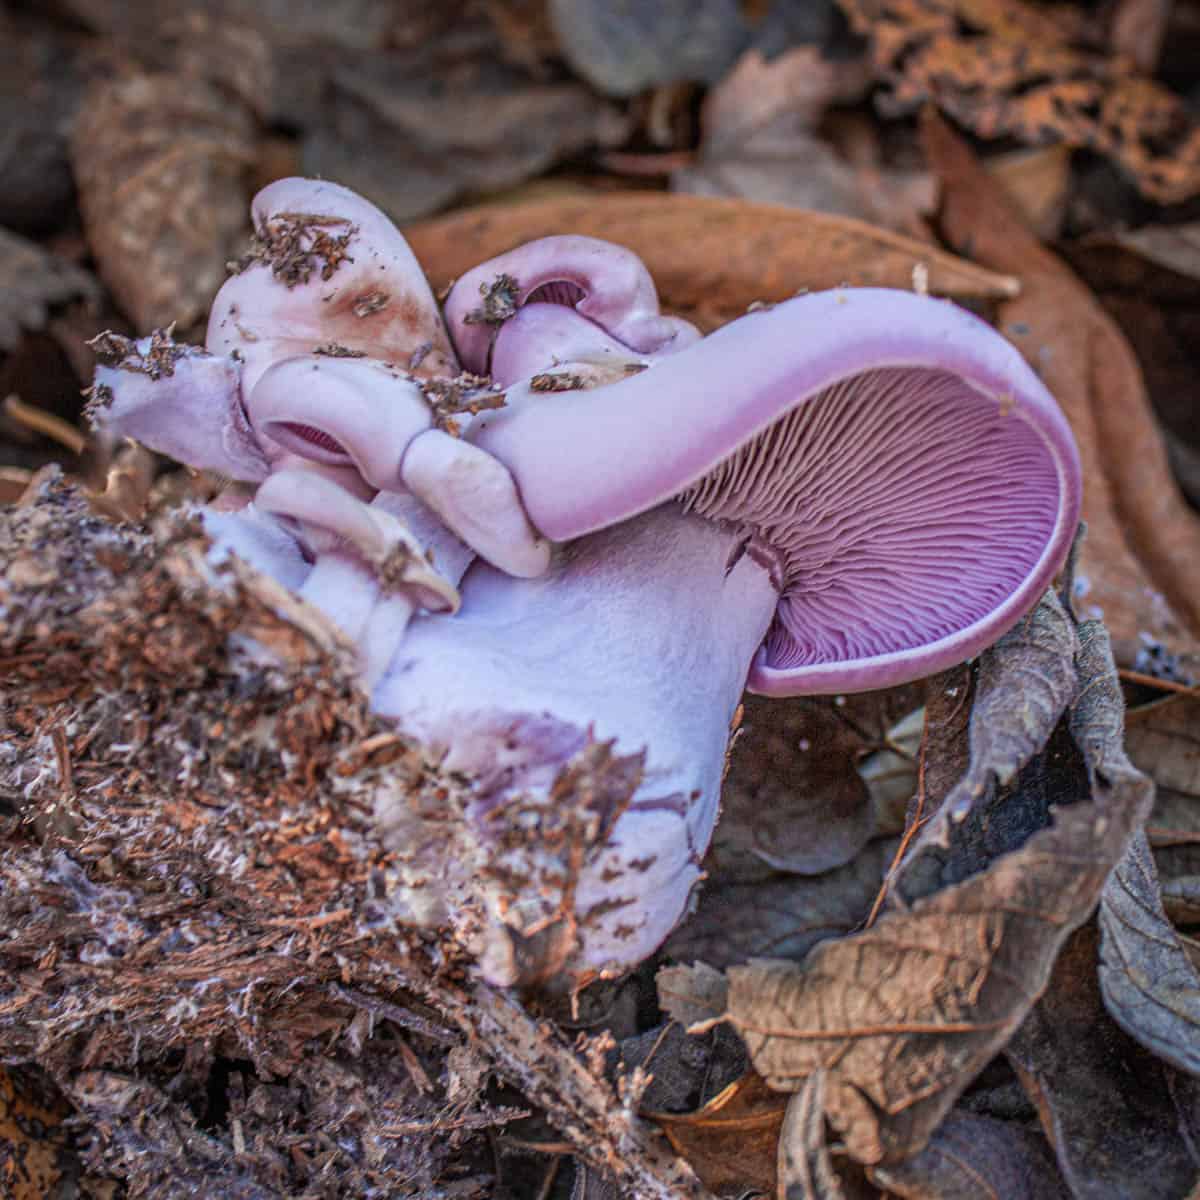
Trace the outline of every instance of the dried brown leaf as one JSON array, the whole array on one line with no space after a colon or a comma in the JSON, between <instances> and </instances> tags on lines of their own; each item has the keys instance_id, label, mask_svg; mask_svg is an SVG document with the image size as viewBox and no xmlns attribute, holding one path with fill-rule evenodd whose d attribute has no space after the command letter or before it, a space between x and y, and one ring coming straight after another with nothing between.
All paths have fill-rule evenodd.
<instances>
[{"instance_id":1,"label":"dried brown leaf","mask_svg":"<svg viewBox=\"0 0 1200 1200\"><path fill-rule=\"evenodd\" d=\"M1145 835L1139 831L1109 878L1102 895L1098 918L1101 933L1099 982L1107 1010L1120 1027L1157 1056L1181 1070L1200 1076L1200 976L1167 918L1160 893L1158 877Z\"/></svg>"},{"instance_id":2,"label":"dried brown leaf","mask_svg":"<svg viewBox=\"0 0 1200 1200\"><path fill-rule=\"evenodd\" d=\"M1000 305L998 325L1036 368L1067 414L1079 445L1084 481L1083 514L1089 528L1075 579L1077 599L1085 616L1102 616L1110 631L1119 665L1152 671L1154 645L1195 672L1200 663L1200 517L1186 506L1173 481L1136 359L1120 331L1076 277L1035 240L960 139L930 113L923 127L927 151L944 183L943 229L950 241L993 269L1012 271L1022 279L1022 296Z\"/></svg>"},{"instance_id":3,"label":"dried brown leaf","mask_svg":"<svg viewBox=\"0 0 1200 1200\"><path fill-rule=\"evenodd\" d=\"M1015 1031L1044 987L1064 938L1091 912L1106 878L1150 804L1150 782L1120 763L1120 749L1111 732L1121 724L1108 710L1120 696L1110 658L1104 662L1102 631L1094 631L1099 650L1078 659L1080 701L1070 721L1074 740L1090 767L1091 784L1068 754L1055 782L1053 824L1031 835L1016 850L994 834L967 843L967 864L980 872L917 901L909 908L887 913L868 932L818 945L802 964L762 962L730 970L729 1016L746 1040L756 1067L775 1087L793 1091L816 1069L828 1070L827 1113L853 1156L863 1162L895 1161L920 1150L968 1082ZM972 759L968 781L1010 774L1029 745L1030 725L1018 707L1008 737L980 738L975 753L995 753L994 765ZM1008 669L1019 679L1028 646L1019 646ZM987 653L1002 673L1006 648L1002 645ZM1012 836L1028 833L1020 821ZM1016 781L1025 781L1037 758Z\"/></svg>"},{"instance_id":4,"label":"dried brown leaf","mask_svg":"<svg viewBox=\"0 0 1200 1200\"><path fill-rule=\"evenodd\" d=\"M99 290L95 280L87 272L55 256L34 243L0 228L0 351L15 350L23 331L41 330L47 325L51 307L78 298L96 299Z\"/></svg>"},{"instance_id":5,"label":"dried brown leaf","mask_svg":"<svg viewBox=\"0 0 1200 1200\"><path fill-rule=\"evenodd\" d=\"M862 58L827 59L816 45L799 45L768 61L757 48L744 54L730 73L707 95L700 115L704 135L695 161L672 174L672 190L697 195L735 197L845 215L906 232L920 231L920 215L933 211L936 187L928 173L853 164L842 159L831 145L817 136L814 128L828 105L858 101L870 83L869 67Z\"/></svg>"},{"instance_id":6,"label":"dried brown leaf","mask_svg":"<svg viewBox=\"0 0 1200 1200\"><path fill-rule=\"evenodd\" d=\"M869 1172L874 1181L903 1200L1062 1200L1064 1186L1044 1137L1019 1125L956 1109L949 1114L920 1153L905 1162L877 1166Z\"/></svg>"},{"instance_id":7,"label":"dried brown leaf","mask_svg":"<svg viewBox=\"0 0 1200 1200\"><path fill-rule=\"evenodd\" d=\"M931 100L983 138L1011 136L1036 144L1055 139L1110 155L1134 180L1146 195L1165 204L1181 201L1200 192L1200 125L1182 100L1158 84L1131 73L1129 61L1106 58L1075 48L1067 16L1059 23L1051 15L1020 0L838 0L855 30L870 39L875 67L892 89L892 106L903 109Z\"/></svg>"},{"instance_id":8,"label":"dried brown leaf","mask_svg":"<svg viewBox=\"0 0 1200 1200\"><path fill-rule=\"evenodd\" d=\"M697 962L690 966L671 966L660 969L656 976L658 1002L663 1011L686 1028L718 1018L726 1009L728 997L728 983L724 974L707 963Z\"/></svg>"},{"instance_id":9,"label":"dried brown leaf","mask_svg":"<svg viewBox=\"0 0 1200 1200\"><path fill-rule=\"evenodd\" d=\"M727 1087L696 1112L687 1114L648 1112L644 1114L661 1128L675 1151L686 1159L706 1186L714 1192L757 1187L771 1192L775 1188L777 1147L788 1101L786 1097L770 1089L759 1076L751 1073Z\"/></svg>"},{"instance_id":10,"label":"dried brown leaf","mask_svg":"<svg viewBox=\"0 0 1200 1200\"><path fill-rule=\"evenodd\" d=\"M253 157L255 131L252 116L241 101L199 77L135 72L118 78L99 81L90 89L72 133L72 159L87 236L103 280L140 332L163 325L165 315L185 327L201 318L225 277L225 265L240 250L246 219L248 173Z\"/></svg>"},{"instance_id":11,"label":"dried brown leaf","mask_svg":"<svg viewBox=\"0 0 1200 1200\"><path fill-rule=\"evenodd\" d=\"M1200 222L1172 225L1153 225L1133 231L1117 231L1101 240L1097 239L1093 244L1101 244L1110 241L1172 272L1200 280Z\"/></svg>"},{"instance_id":12,"label":"dried brown leaf","mask_svg":"<svg viewBox=\"0 0 1200 1200\"><path fill-rule=\"evenodd\" d=\"M780 1135L778 1151L778 1200L848 1200L848 1193L838 1172L826 1141L825 1102L825 1072L817 1069L789 1101Z\"/></svg>"},{"instance_id":13,"label":"dried brown leaf","mask_svg":"<svg viewBox=\"0 0 1200 1200\"><path fill-rule=\"evenodd\" d=\"M1151 1055L1116 1026L1105 1012L1097 980L1098 934L1091 924L1075 933L1063 949L1048 988L1005 1051L1038 1109L1043 1128L1053 1147L1070 1195L1078 1200L1184 1200L1200 1173L1197 1136L1200 1132L1200 1084Z\"/></svg>"},{"instance_id":14,"label":"dried brown leaf","mask_svg":"<svg viewBox=\"0 0 1200 1200\"><path fill-rule=\"evenodd\" d=\"M407 227L404 232L435 286L441 287L481 261L539 237L570 232L608 239L631 249L646 262L666 309L697 314L710 327L741 315L752 302L781 302L801 290L847 285L911 288L915 265L927 265L931 292L954 297L997 298L1016 294L1016 280L983 269L916 240L869 226L853 219L725 199L640 193L607 193L600 197L569 197L514 206L490 205Z\"/></svg>"},{"instance_id":15,"label":"dried brown leaf","mask_svg":"<svg viewBox=\"0 0 1200 1200\"><path fill-rule=\"evenodd\" d=\"M799 961L820 941L849 934L865 922L899 842L894 838L872 841L846 865L816 876L778 875L746 882L719 881L703 890L698 910L671 934L665 949L673 958L685 961L702 960L720 969L758 957L786 958Z\"/></svg>"},{"instance_id":16,"label":"dried brown leaf","mask_svg":"<svg viewBox=\"0 0 1200 1200\"><path fill-rule=\"evenodd\" d=\"M867 785L854 769L856 761L870 743L857 724L844 720L841 707L823 697L785 702L748 696L723 798L721 819L705 867L715 880L745 882L778 871L818 874L849 863L874 833L874 810Z\"/></svg>"}]
</instances>

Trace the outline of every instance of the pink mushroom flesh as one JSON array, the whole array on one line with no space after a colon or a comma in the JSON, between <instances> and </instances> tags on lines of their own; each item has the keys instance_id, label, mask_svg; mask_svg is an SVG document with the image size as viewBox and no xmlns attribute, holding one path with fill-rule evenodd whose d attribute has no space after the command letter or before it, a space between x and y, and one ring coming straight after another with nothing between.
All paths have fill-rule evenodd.
<instances>
[{"instance_id":1,"label":"pink mushroom flesh","mask_svg":"<svg viewBox=\"0 0 1200 1200\"><path fill-rule=\"evenodd\" d=\"M467 435L509 467L535 526L563 545L541 579L515 581L477 564L463 578L460 614L416 622L373 698L378 708L464 765L497 759L497 729L508 728L522 772L489 787L480 820L559 761L560 741L532 736L554 718L646 755L646 774L633 802L581 868L574 907L578 947L563 969L575 980L626 968L653 952L682 914L715 822L729 722L744 687L775 694L869 689L920 677L974 654L1009 628L1034 604L1065 556L1078 519L1080 476L1073 440L1058 407L1013 348L987 326L953 306L903 293L864 291L809 296L742 319L702 342L607 387L547 394L514 385L506 409L482 415ZM515 316L500 338L547 329L532 308ZM505 348L513 361L536 362L537 341Z\"/></svg>"},{"instance_id":2,"label":"pink mushroom flesh","mask_svg":"<svg viewBox=\"0 0 1200 1200\"><path fill-rule=\"evenodd\" d=\"M346 188L324 181L290 177L271 184L254 197L253 216L259 242L257 257L252 257L221 287L210 313L206 346L215 354L238 353L243 363L243 386L247 396L267 367L283 358L312 353L324 347L335 353L365 354L422 375L456 375L459 369L434 299L424 275L402 235L379 209Z\"/></svg>"},{"instance_id":3,"label":"pink mushroom flesh","mask_svg":"<svg viewBox=\"0 0 1200 1200\"><path fill-rule=\"evenodd\" d=\"M1078 459L1069 428L1053 400L1015 349L987 325L953 305L905 293L864 289L803 297L732 323L680 356L670 356L619 383L585 392L513 395L506 410L483 416L469 436L510 468L534 525L554 540L567 540L675 499L693 513L743 529L748 550L770 564L783 600L750 672L750 688L772 694L859 690L893 685L950 666L992 642L1032 606L1064 558L1078 519L1081 486Z\"/></svg>"},{"instance_id":4,"label":"pink mushroom flesh","mask_svg":"<svg viewBox=\"0 0 1200 1200\"><path fill-rule=\"evenodd\" d=\"M492 345L496 331L525 304L562 305L578 314L629 351L643 355L672 353L694 343L700 335L689 322L660 314L655 284L640 259L625 248L594 238L567 235L542 238L486 262L463 275L452 289L445 303L445 322L466 369L486 374L491 368Z\"/></svg>"}]
</instances>

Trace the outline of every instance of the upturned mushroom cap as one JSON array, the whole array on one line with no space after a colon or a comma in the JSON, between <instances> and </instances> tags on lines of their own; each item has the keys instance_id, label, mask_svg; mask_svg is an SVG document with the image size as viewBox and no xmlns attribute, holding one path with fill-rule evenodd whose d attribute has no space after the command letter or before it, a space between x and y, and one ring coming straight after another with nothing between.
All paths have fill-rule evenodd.
<instances>
[{"instance_id":1,"label":"upturned mushroom cap","mask_svg":"<svg viewBox=\"0 0 1200 1200\"><path fill-rule=\"evenodd\" d=\"M455 375L459 371L437 306L423 273L402 235L380 210L350 190L325 181L289 177L260 190L252 204L258 249L220 289L212 307L206 345L213 354L239 353L244 363L243 387L248 391L271 362L330 346L339 351L361 352L421 373Z\"/></svg>"},{"instance_id":2,"label":"upturned mushroom cap","mask_svg":"<svg viewBox=\"0 0 1200 1200\"><path fill-rule=\"evenodd\" d=\"M410 442L433 425L432 414L419 387L395 369L370 359L305 355L285 359L270 366L245 398L247 419L273 459L285 452L328 465L354 466L373 488L393 490L400 486L400 462Z\"/></svg>"},{"instance_id":3,"label":"upturned mushroom cap","mask_svg":"<svg viewBox=\"0 0 1200 1200\"><path fill-rule=\"evenodd\" d=\"M118 357L120 349L97 367L87 415L95 427L135 440L201 470L212 470L239 480L258 481L267 476L268 462L247 421L238 399L239 371L233 360L208 354L198 348L174 343L169 334L157 333L134 342L108 336L127 352Z\"/></svg>"},{"instance_id":4,"label":"upturned mushroom cap","mask_svg":"<svg viewBox=\"0 0 1200 1200\"><path fill-rule=\"evenodd\" d=\"M670 352L695 342L700 335L690 323L660 313L656 288L646 267L635 254L621 246L591 237L564 235L539 239L485 262L462 276L448 294L444 316L461 359L466 369L486 374L495 330L527 304L546 303L570 308L631 351L643 354Z\"/></svg>"},{"instance_id":5,"label":"upturned mushroom cap","mask_svg":"<svg viewBox=\"0 0 1200 1200\"><path fill-rule=\"evenodd\" d=\"M925 675L974 655L1028 612L1063 561L1078 522L1081 484L1077 452L1065 417L1019 353L987 324L948 302L880 288L812 294L742 318L686 350L609 387L547 395L510 390L506 409L481 416L468 436L510 468L530 517L542 534L561 542L620 522L675 497L694 513L745 528L747 551L769 562L781 593L775 620L750 670L749 689L773 695L881 688Z\"/></svg>"}]
</instances>

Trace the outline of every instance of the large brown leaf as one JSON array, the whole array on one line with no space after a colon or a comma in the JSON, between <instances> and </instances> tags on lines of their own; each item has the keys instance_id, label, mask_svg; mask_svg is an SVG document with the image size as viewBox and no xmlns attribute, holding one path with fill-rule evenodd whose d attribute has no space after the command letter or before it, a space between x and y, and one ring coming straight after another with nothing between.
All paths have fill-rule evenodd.
<instances>
[{"instance_id":1,"label":"large brown leaf","mask_svg":"<svg viewBox=\"0 0 1200 1200\"><path fill-rule=\"evenodd\" d=\"M254 154L255 120L244 103L227 90L197 76L133 71L120 77L96 82L88 93L73 132L71 149L85 229L101 275L122 309L142 333L173 319L186 326L201 318L225 277L226 263L237 255L245 231L249 168Z\"/></svg>"},{"instance_id":2,"label":"large brown leaf","mask_svg":"<svg viewBox=\"0 0 1200 1200\"><path fill-rule=\"evenodd\" d=\"M1119 665L1153 671L1156 644L1197 671L1200 662L1200 517L1187 507L1174 484L1136 359L1118 328L1082 283L1034 238L964 144L930 111L924 123L925 147L944 185L943 230L949 241L985 265L1020 276L1022 295L999 305L999 325L1044 379L1070 419L1080 450L1084 480L1084 517L1089 527L1076 578L1076 593L1085 616L1104 616Z\"/></svg>"},{"instance_id":3,"label":"large brown leaf","mask_svg":"<svg viewBox=\"0 0 1200 1200\"><path fill-rule=\"evenodd\" d=\"M865 933L817 945L803 964L760 962L729 970L728 1014L746 1040L756 1067L774 1087L794 1091L817 1068L828 1071L827 1113L852 1155L865 1163L900 1160L920 1150L968 1082L1015 1031L1048 981L1058 951L1069 933L1090 915L1106 878L1150 805L1151 784L1125 761L1119 740L1120 719L1109 711L1119 694L1103 631L1093 623L1081 631L1091 650L1077 659L1079 701L1070 714L1071 745L1056 750L1054 771L1038 757L1016 778L1017 791L1027 779L1058 802L1050 824L960 882L891 912ZM1024 713L985 709L987 721L1011 722L1010 737L973 737L969 777L987 779L1011 771L1029 732ZM987 652L1015 689L1029 673L1029 648L1018 641ZM972 854L989 847L986 837L966 844ZM974 757L982 752L997 755L992 768ZM959 818L969 825L972 810Z\"/></svg>"},{"instance_id":4,"label":"large brown leaf","mask_svg":"<svg viewBox=\"0 0 1200 1200\"><path fill-rule=\"evenodd\" d=\"M719 198L648 193L605 193L590 197L568 197L510 206L494 204L406 227L405 234L435 287L443 286L483 260L545 235L572 233L607 239L632 249L647 264L666 309L697 314L708 328L742 314L750 304L780 302L802 289L821 289L847 285L910 288L918 263L927 266L930 291L955 298L999 298L1016 294L1017 282L918 241L848 218Z\"/></svg>"}]
</instances>

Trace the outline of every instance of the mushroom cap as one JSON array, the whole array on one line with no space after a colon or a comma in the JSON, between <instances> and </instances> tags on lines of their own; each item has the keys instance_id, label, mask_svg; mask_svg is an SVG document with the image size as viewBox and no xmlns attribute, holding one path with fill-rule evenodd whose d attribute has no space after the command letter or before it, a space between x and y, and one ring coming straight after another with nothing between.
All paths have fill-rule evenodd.
<instances>
[{"instance_id":1,"label":"mushroom cap","mask_svg":"<svg viewBox=\"0 0 1200 1200\"><path fill-rule=\"evenodd\" d=\"M624 247L595 238L575 235L558 235L535 240L475 267L456 282L445 302L445 319L462 362L468 370L486 374L496 327L506 319L502 314L489 315L482 300L497 284L513 293L507 300L514 311L530 303L549 303L573 309L627 348L639 353L664 353L687 346L698 339L698 331L685 320L661 315L654 281L638 256Z\"/></svg>"},{"instance_id":2,"label":"mushroom cap","mask_svg":"<svg viewBox=\"0 0 1200 1200\"><path fill-rule=\"evenodd\" d=\"M394 369L371 359L302 355L271 364L249 392L245 402L246 417L273 460L285 452L330 465L353 465L374 488L394 490L400 486L400 462L410 442L432 426L432 415L419 386Z\"/></svg>"},{"instance_id":3,"label":"mushroom cap","mask_svg":"<svg viewBox=\"0 0 1200 1200\"><path fill-rule=\"evenodd\" d=\"M886 289L851 289L807 295L739 319L696 344L618 383L588 391L513 395L507 408L481 415L468 436L509 467L533 524L558 542L604 528L673 499L703 516L744 526L753 547L773 556L782 592L776 618L750 669L749 689L775 695L865 690L917 679L970 657L995 640L1032 607L1063 561L1078 523L1081 488L1079 457L1068 425L1056 403L1015 348L983 321L948 302Z\"/></svg>"},{"instance_id":4,"label":"mushroom cap","mask_svg":"<svg viewBox=\"0 0 1200 1200\"><path fill-rule=\"evenodd\" d=\"M248 390L271 362L329 346L367 354L422 373L456 375L458 368L437 305L424 274L400 232L382 211L347 188L324 181L290 177L270 184L254 197L252 214L260 245L257 259L252 258L222 286L212 305L205 344L214 355L238 352L244 362L244 385Z\"/></svg>"},{"instance_id":5,"label":"mushroom cap","mask_svg":"<svg viewBox=\"0 0 1200 1200\"><path fill-rule=\"evenodd\" d=\"M274 472L256 493L254 504L259 511L298 523L301 539L315 553L343 546L375 568L377 581L383 592L407 591L419 606L435 612L456 612L460 601L457 589L430 566L420 543L392 514L355 498L337 484L319 474L295 468Z\"/></svg>"}]
</instances>

